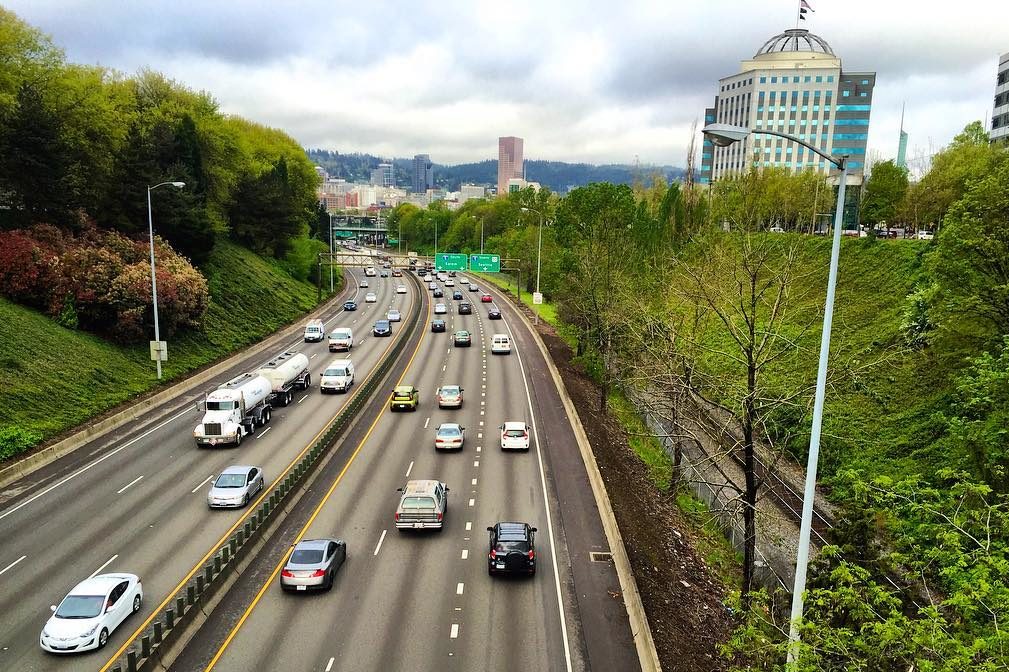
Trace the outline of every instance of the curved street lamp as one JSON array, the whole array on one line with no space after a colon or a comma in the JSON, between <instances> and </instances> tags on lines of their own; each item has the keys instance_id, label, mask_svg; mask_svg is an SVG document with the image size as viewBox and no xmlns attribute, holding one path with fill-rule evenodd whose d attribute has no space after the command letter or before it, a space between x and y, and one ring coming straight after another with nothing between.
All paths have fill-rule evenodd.
<instances>
[{"instance_id":1,"label":"curved street lamp","mask_svg":"<svg viewBox=\"0 0 1009 672\"><path fill-rule=\"evenodd\" d=\"M828 161L840 171L826 300L815 392L810 442L806 473L802 513L790 618L789 645L787 662L790 666L796 662L800 636L798 625L803 613L811 527L822 422L826 378L838 265L847 172L847 154L834 158L797 137L775 131L742 127L725 124L709 124L701 130L715 145L725 147L744 139L752 133L757 133L781 137L803 146Z\"/></svg>"},{"instance_id":2,"label":"curved street lamp","mask_svg":"<svg viewBox=\"0 0 1009 672\"><path fill-rule=\"evenodd\" d=\"M150 253L152 288L152 299L154 316L155 340L158 344L158 356L156 360L157 370L157 378L160 380L162 376L160 341L158 309L155 263L152 211L151 202L151 191L160 187L168 185L178 188L183 188L186 183L178 181L168 181L147 187L147 198L149 221L149 231Z\"/></svg>"},{"instance_id":3,"label":"curved street lamp","mask_svg":"<svg viewBox=\"0 0 1009 672\"><path fill-rule=\"evenodd\" d=\"M542 240L542 231L544 224L545 217L541 211L526 207L521 207L521 211L537 213L540 218L540 224L538 228L537 260L536 265L536 294L540 294L540 274L541 262ZM539 310L534 309L535 320L534 324L538 325L539 321Z\"/></svg>"}]
</instances>

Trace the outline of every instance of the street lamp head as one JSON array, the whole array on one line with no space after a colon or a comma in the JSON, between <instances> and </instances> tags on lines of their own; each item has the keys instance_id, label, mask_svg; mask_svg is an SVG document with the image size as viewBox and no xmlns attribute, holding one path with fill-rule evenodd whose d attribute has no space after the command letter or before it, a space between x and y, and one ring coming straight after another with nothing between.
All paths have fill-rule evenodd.
<instances>
[{"instance_id":1,"label":"street lamp head","mask_svg":"<svg viewBox=\"0 0 1009 672\"><path fill-rule=\"evenodd\" d=\"M702 129L702 133L708 137L715 145L723 147L731 145L746 138L751 132L749 128L726 124L714 123L706 126Z\"/></svg>"},{"instance_id":2,"label":"street lamp head","mask_svg":"<svg viewBox=\"0 0 1009 672\"><path fill-rule=\"evenodd\" d=\"M185 182L178 181L175 181L171 182L171 185L177 188L182 188L185 186Z\"/></svg>"}]
</instances>

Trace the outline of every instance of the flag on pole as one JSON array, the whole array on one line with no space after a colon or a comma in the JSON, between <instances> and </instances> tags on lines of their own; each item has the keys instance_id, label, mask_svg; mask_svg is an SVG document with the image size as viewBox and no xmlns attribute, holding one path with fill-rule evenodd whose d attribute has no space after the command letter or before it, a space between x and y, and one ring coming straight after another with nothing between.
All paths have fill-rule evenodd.
<instances>
[{"instance_id":1,"label":"flag on pole","mask_svg":"<svg viewBox=\"0 0 1009 672\"><path fill-rule=\"evenodd\" d=\"M805 14L808 12L815 12L815 11L806 0L800 0L799 15L799 20L806 20Z\"/></svg>"}]
</instances>

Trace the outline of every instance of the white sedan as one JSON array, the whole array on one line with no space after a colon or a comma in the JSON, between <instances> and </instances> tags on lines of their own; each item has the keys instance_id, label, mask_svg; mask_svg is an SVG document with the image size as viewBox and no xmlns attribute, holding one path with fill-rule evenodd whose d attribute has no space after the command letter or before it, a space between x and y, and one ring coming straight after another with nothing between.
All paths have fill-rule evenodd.
<instances>
[{"instance_id":1,"label":"white sedan","mask_svg":"<svg viewBox=\"0 0 1009 672\"><path fill-rule=\"evenodd\" d=\"M399 294L405 294L407 293L407 289L405 285L398 285L396 288L396 293Z\"/></svg>"},{"instance_id":2,"label":"white sedan","mask_svg":"<svg viewBox=\"0 0 1009 672\"><path fill-rule=\"evenodd\" d=\"M529 432L529 428L526 423L517 421L507 421L501 427L501 450L521 450L528 451L530 446Z\"/></svg>"},{"instance_id":3,"label":"white sedan","mask_svg":"<svg viewBox=\"0 0 1009 672\"><path fill-rule=\"evenodd\" d=\"M43 650L53 653L73 653L101 648L105 646L111 633L130 615L140 611L143 598L143 591L140 578L134 574L116 573L93 576L77 584L58 606L51 606L53 613L41 632L39 643Z\"/></svg>"},{"instance_id":4,"label":"white sedan","mask_svg":"<svg viewBox=\"0 0 1009 672\"><path fill-rule=\"evenodd\" d=\"M447 314L447 309L446 304L442 303L437 303L434 307L434 314Z\"/></svg>"},{"instance_id":5,"label":"white sedan","mask_svg":"<svg viewBox=\"0 0 1009 672\"><path fill-rule=\"evenodd\" d=\"M361 279L359 283L359 287L362 288L367 288L369 287L369 283L367 279Z\"/></svg>"},{"instance_id":6,"label":"white sedan","mask_svg":"<svg viewBox=\"0 0 1009 672\"><path fill-rule=\"evenodd\" d=\"M377 302L377 297L375 293L374 292L370 292L366 294L365 301L367 303L373 303Z\"/></svg>"}]
</instances>

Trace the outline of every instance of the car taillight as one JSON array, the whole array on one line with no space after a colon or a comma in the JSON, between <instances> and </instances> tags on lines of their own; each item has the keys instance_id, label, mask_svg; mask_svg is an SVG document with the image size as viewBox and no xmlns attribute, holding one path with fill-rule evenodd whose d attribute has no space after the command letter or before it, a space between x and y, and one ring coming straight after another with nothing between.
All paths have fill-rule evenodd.
<instances>
[{"instance_id":1,"label":"car taillight","mask_svg":"<svg viewBox=\"0 0 1009 672\"><path fill-rule=\"evenodd\" d=\"M325 576L325 571L321 569L318 569L313 572L311 576L314 577L321 577Z\"/></svg>"},{"instance_id":2,"label":"car taillight","mask_svg":"<svg viewBox=\"0 0 1009 672\"><path fill-rule=\"evenodd\" d=\"M400 513L398 512L396 512L394 518L397 523L400 519Z\"/></svg>"},{"instance_id":3,"label":"car taillight","mask_svg":"<svg viewBox=\"0 0 1009 672\"><path fill-rule=\"evenodd\" d=\"M282 577L289 578L294 578L294 577L293 573L289 570L287 569L283 569L281 575L282 573Z\"/></svg>"},{"instance_id":4,"label":"car taillight","mask_svg":"<svg viewBox=\"0 0 1009 672\"><path fill-rule=\"evenodd\" d=\"M527 439L529 438L529 434L528 431L525 431L523 435L523 438Z\"/></svg>"},{"instance_id":5,"label":"car taillight","mask_svg":"<svg viewBox=\"0 0 1009 672\"><path fill-rule=\"evenodd\" d=\"M437 514L437 519L440 523L443 519L443 514L444 513L440 512L438 513Z\"/></svg>"},{"instance_id":6,"label":"car taillight","mask_svg":"<svg viewBox=\"0 0 1009 672\"><path fill-rule=\"evenodd\" d=\"M489 556L491 559L495 559L496 557L496 551L495 549L491 549Z\"/></svg>"},{"instance_id":7,"label":"car taillight","mask_svg":"<svg viewBox=\"0 0 1009 672\"><path fill-rule=\"evenodd\" d=\"M535 552L532 550L531 549L528 553L528 557L531 561L532 560L535 558Z\"/></svg>"}]
</instances>

